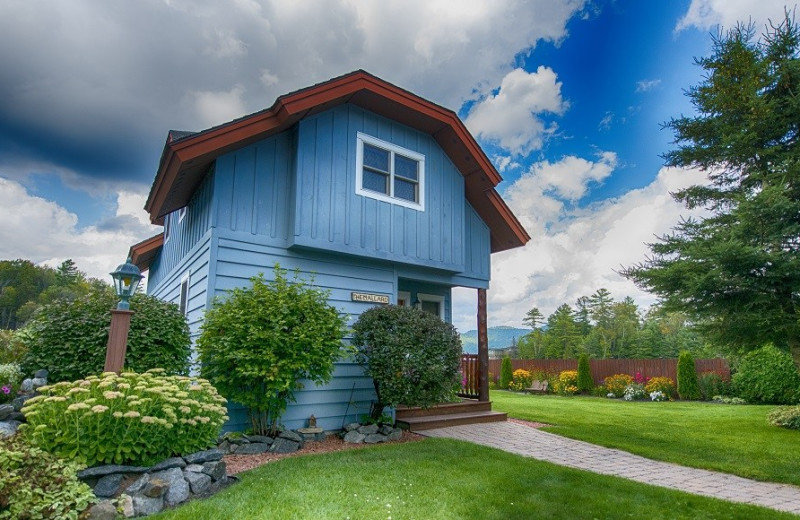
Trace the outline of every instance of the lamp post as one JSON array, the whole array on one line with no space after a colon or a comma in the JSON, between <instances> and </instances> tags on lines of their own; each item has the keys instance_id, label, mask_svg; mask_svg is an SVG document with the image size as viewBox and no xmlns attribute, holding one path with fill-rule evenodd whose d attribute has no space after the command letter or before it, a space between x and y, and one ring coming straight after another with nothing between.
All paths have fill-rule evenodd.
<instances>
[{"instance_id":1,"label":"lamp post","mask_svg":"<svg viewBox=\"0 0 800 520\"><path fill-rule=\"evenodd\" d=\"M111 310L112 317L110 327L104 371L119 373L123 367L127 346L127 342L130 325L131 315L129 300L136 290L140 281L143 277L137 267L131 261L128 257L126 263L122 264L111 274L114 284L115 292L120 299L116 308Z\"/></svg>"}]
</instances>

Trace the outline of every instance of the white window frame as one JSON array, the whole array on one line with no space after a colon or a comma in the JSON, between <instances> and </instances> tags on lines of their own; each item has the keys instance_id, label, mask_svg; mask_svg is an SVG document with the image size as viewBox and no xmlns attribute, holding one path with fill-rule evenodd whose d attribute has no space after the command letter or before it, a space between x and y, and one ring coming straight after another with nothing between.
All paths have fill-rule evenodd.
<instances>
[{"instance_id":1,"label":"white window frame","mask_svg":"<svg viewBox=\"0 0 800 520\"><path fill-rule=\"evenodd\" d=\"M358 132L357 137L356 164L356 194L397 205L424 212L425 190L425 156L421 154L368 135ZM389 195L363 188L363 148L365 143L390 152ZM394 197L394 157L395 153L418 162L418 201L414 202Z\"/></svg>"},{"instance_id":2,"label":"white window frame","mask_svg":"<svg viewBox=\"0 0 800 520\"><path fill-rule=\"evenodd\" d=\"M182 222L187 212L187 206L184 206L178 210L178 223Z\"/></svg>"},{"instance_id":3,"label":"white window frame","mask_svg":"<svg viewBox=\"0 0 800 520\"><path fill-rule=\"evenodd\" d=\"M169 213L164 216L164 243L167 243L169 241L171 234L171 217L172 213Z\"/></svg>"},{"instance_id":4,"label":"white window frame","mask_svg":"<svg viewBox=\"0 0 800 520\"><path fill-rule=\"evenodd\" d=\"M425 301L434 302L439 303L439 316L441 320L445 321L445 309L444 307L445 297L441 295L434 295L422 293L417 293L417 298L421 303Z\"/></svg>"},{"instance_id":5,"label":"white window frame","mask_svg":"<svg viewBox=\"0 0 800 520\"><path fill-rule=\"evenodd\" d=\"M189 310L190 288L190 280L191 272L187 272L185 276L181 280L178 302L179 309L184 316L188 316ZM181 306L183 307L181 310Z\"/></svg>"}]
</instances>

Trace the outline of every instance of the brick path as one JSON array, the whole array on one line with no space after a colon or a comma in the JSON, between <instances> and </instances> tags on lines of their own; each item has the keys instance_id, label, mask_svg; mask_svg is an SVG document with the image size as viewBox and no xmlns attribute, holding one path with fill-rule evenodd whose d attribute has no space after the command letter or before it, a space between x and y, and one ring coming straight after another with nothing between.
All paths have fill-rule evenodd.
<instances>
[{"instance_id":1,"label":"brick path","mask_svg":"<svg viewBox=\"0 0 800 520\"><path fill-rule=\"evenodd\" d=\"M511 422L490 423L459 426L420 431L420 435L458 439L496 448L512 453L545 461L560 465L602 474L612 475L644 483L720 499L757 505L800 515L800 487L782 484L760 482L722 473L685 467L670 463L655 461L623 451L603 447L555 435L527 426Z\"/></svg>"}]
</instances>

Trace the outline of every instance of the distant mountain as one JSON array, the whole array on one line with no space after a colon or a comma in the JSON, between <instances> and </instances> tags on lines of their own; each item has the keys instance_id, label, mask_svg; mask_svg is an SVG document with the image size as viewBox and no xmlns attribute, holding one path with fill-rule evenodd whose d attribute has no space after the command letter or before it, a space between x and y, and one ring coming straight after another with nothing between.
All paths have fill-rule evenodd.
<instances>
[{"instance_id":1,"label":"distant mountain","mask_svg":"<svg viewBox=\"0 0 800 520\"><path fill-rule=\"evenodd\" d=\"M531 330L506 326L498 326L494 327L489 327L487 330L489 349L498 349L510 347L514 338L518 341L523 336L531 332ZM462 350L465 353L477 354L477 330L472 330L461 334Z\"/></svg>"}]
</instances>

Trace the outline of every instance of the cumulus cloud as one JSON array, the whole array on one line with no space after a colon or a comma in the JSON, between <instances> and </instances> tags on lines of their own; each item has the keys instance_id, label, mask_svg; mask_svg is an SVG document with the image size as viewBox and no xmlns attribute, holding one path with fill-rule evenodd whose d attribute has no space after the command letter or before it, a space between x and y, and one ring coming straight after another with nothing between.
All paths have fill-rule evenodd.
<instances>
[{"instance_id":1,"label":"cumulus cloud","mask_svg":"<svg viewBox=\"0 0 800 520\"><path fill-rule=\"evenodd\" d=\"M784 0L692 0L686 13L678 22L675 30L679 31L692 27L702 30L707 30L719 25L726 29L730 29L740 22L749 23L751 20L759 31L764 29L769 20L780 23L784 16L784 8L795 9L797 4L793 4Z\"/></svg>"},{"instance_id":2,"label":"cumulus cloud","mask_svg":"<svg viewBox=\"0 0 800 520\"><path fill-rule=\"evenodd\" d=\"M578 297L591 294L601 287L607 288L617 300L631 295L640 305L653 304L655 299L615 272L622 266L629 266L644 260L649 253L648 243L654 242L656 237L667 233L684 217L692 215L685 207L672 199L670 193L688 185L705 183L707 178L701 171L690 169L662 168L652 183L640 189L633 190L618 198L606 200L584 208L569 208L557 197L545 194L541 189L547 182L534 180L538 174L530 172L508 187L504 196L515 213L521 220L532 238L525 247L493 255L491 288L488 292L490 325L507 325L520 326L524 313L535 305L547 316L563 303L573 304ZM570 157L560 163L541 165L540 169L548 173L542 177L557 178L569 170L566 165L574 164L585 185L590 179L605 178L616 163L606 155L593 162ZM461 331L475 329L475 292L461 289L454 292L454 319ZM581 188L567 188L560 193L579 193Z\"/></svg>"},{"instance_id":3,"label":"cumulus cloud","mask_svg":"<svg viewBox=\"0 0 800 520\"><path fill-rule=\"evenodd\" d=\"M36 263L56 266L68 258L72 258L80 269L90 276L110 281L107 274L125 260L130 245L158 232L160 228L149 224L146 214L142 209L145 198L144 193L122 192L118 197L118 207L115 216L97 225L78 229L78 217L54 202L32 195L19 183L0 177L0 207L4 207L4 218L0 220L0 259L26 258Z\"/></svg>"},{"instance_id":4,"label":"cumulus cloud","mask_svg":"<svg viewBox=\"0 0 800 520\"><path fill-rule=\"evenodd\" d=\"M497 93L489 95L473 106L466 119L465 123L472 133L488 141L495 142L513 154L526 155L532 151L541 149L546 139L558 130L555 122L546 122L541 116L548 114L562 115L569 105L561 96L561 83L557 79L556 73L548 67L541 66L534 72L529 73L522 69L514 69L503 78Z\"/></svg>"}]
</instances>

